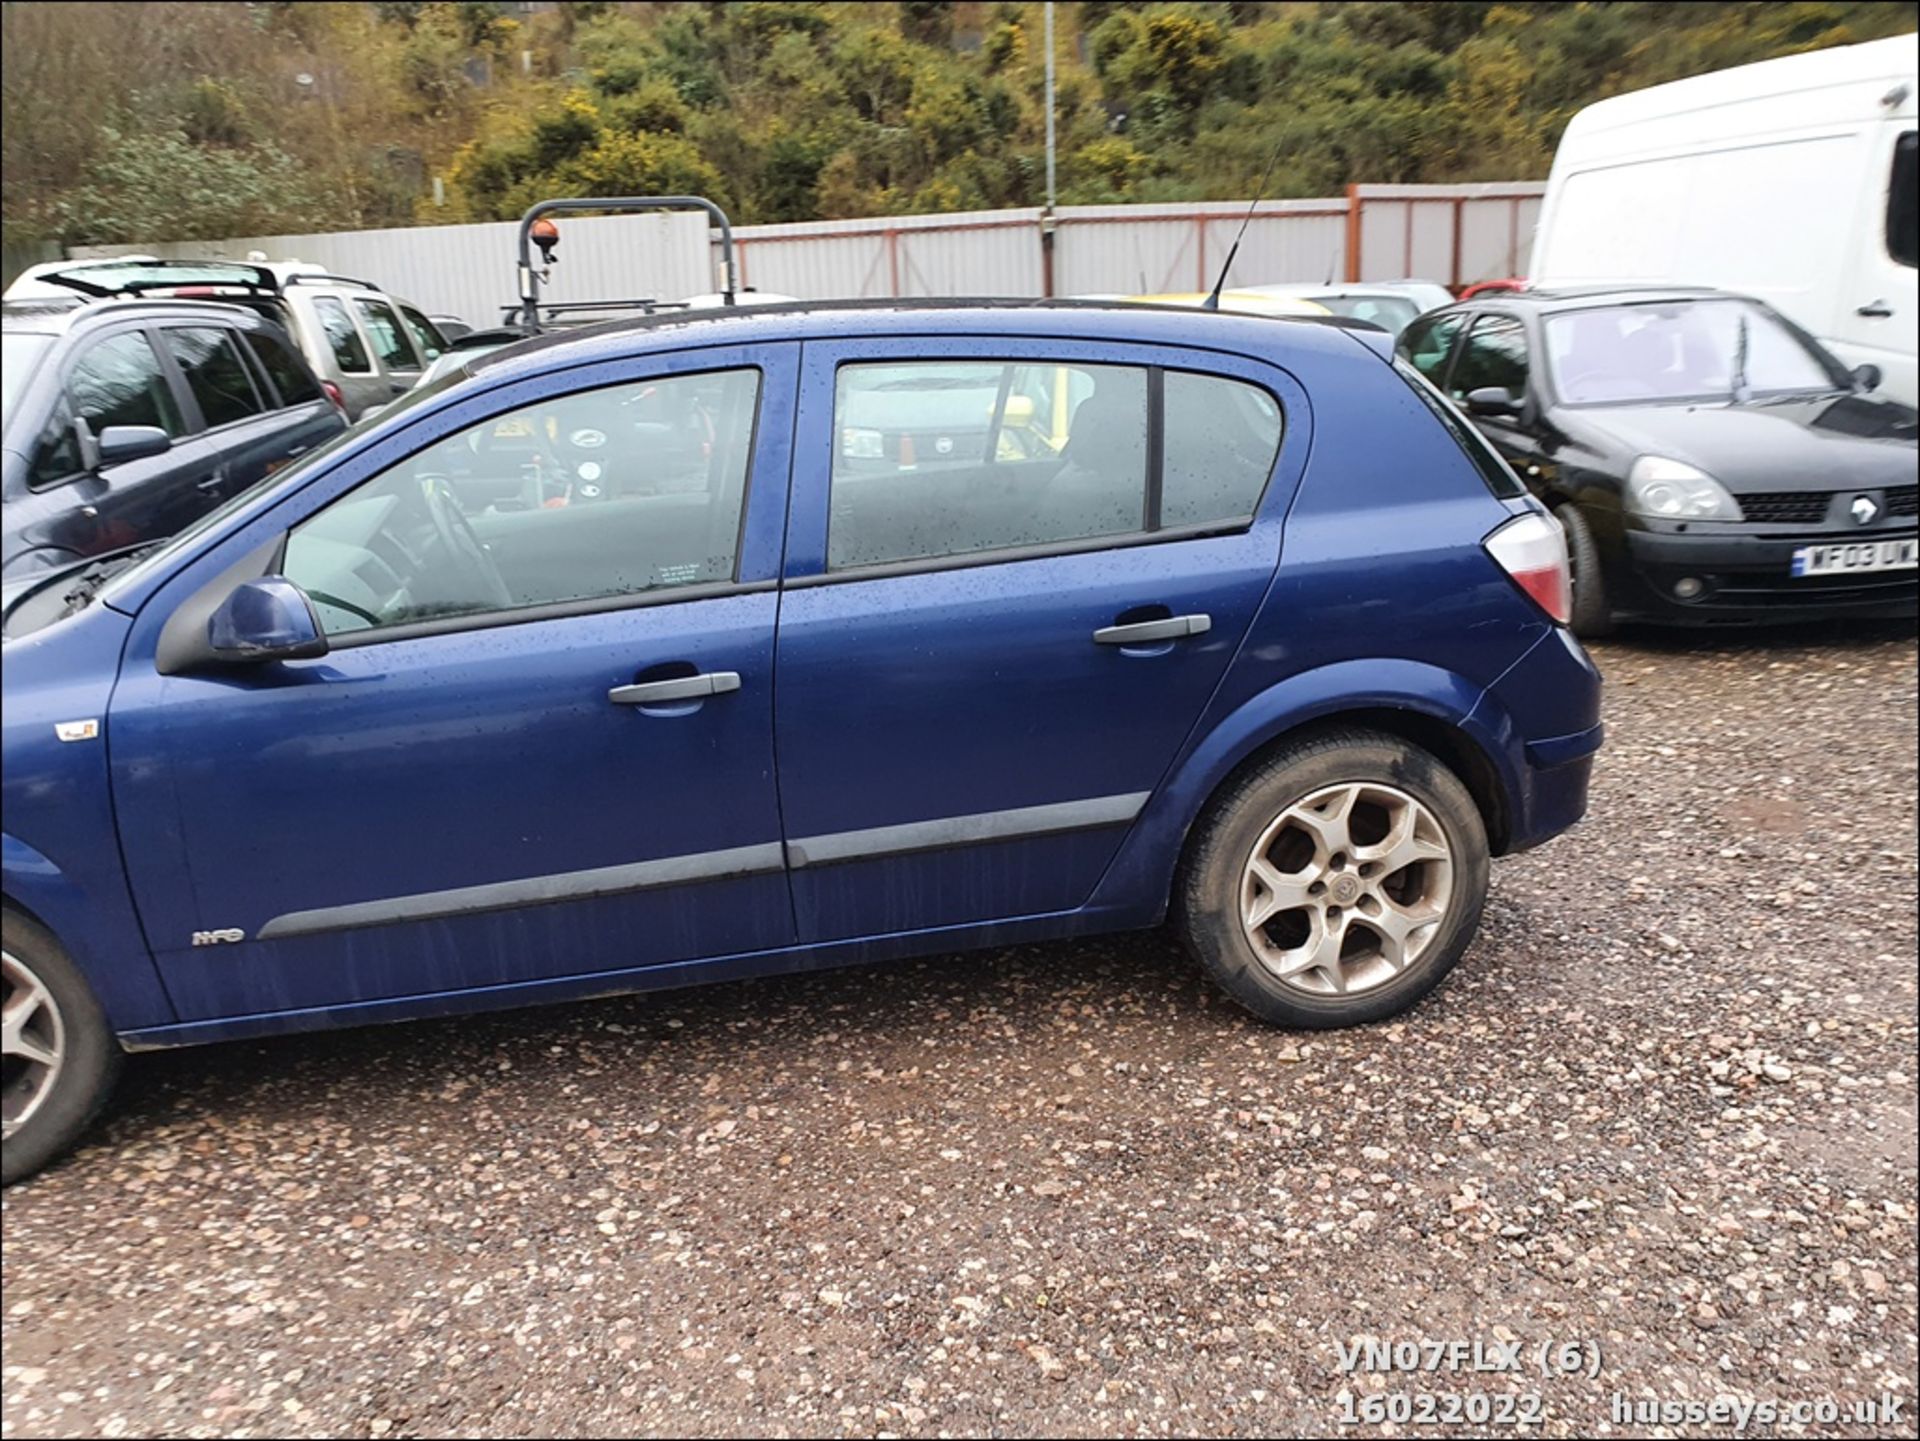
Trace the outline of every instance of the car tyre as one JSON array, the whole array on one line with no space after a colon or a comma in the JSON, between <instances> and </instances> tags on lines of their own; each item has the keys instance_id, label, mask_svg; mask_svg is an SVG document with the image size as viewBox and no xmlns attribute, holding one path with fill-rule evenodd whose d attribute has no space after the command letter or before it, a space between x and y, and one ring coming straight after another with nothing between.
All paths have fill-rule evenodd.
<instances>
[{"instance_id":1,"label":"car tyre","mask_svg":"<svg viewBox=\"0 0 1920 1441\"><path fill-rule=\"evenodd\" d=\"M1601 638L1613 632L1614 621L1598 550L1590 525L1575 504L1567 503L1554 510L1565 532L1571 569L1571 629L1581 638Z\"/></svg>"},{"instance_id":2,"label":"car tyre","mask_svg":"<svg viewBox=\"0 0 1920 1441\"><path fill-rule=\"evenodd\" d=\"M30 1175L65 1152L93 1121L110 1095L122 1061L122 1052L87 982L48 930L25 916L9 910L0 913L0 950L4 950L4 1139L0 1141L0 1184L10 1185Z\"/></svg>"},{"instance_id":3,"label":"car tyre","mask_svg":"<svg viewBox=\"0 0 1920 1441\"><path fill-rule=\"evenodd\" d=\"M1198 823L1175 890L1175 922L1187 946L1221 988L1260 1018L1285 1027L1325 1029L1370 1023L1401 1013L1428 994L1457 962L1477 931L1490 873L1489 844L1480 811L1462 781L1431 753L1392 734L1341 728L1293 741L1237 774L1215 797Z\"/></svg>"}]
</instances>

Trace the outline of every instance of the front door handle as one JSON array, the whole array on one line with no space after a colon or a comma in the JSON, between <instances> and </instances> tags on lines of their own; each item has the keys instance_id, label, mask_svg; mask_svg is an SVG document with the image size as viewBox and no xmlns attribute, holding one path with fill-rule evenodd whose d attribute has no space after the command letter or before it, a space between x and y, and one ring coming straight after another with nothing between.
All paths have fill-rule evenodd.
<instances>
[{"instance_id":1,"label":"front door handle","mask_svg":"<svg viewBox=\"0 0 1920 1441\"><path fill-rule=\"evenodd\" d=\"M740 690L739 673L722 671L670 678L663 680L618 686L608 691L608 699L615 705L648 705L701 698Z\"/></svg>"},{"instance_id":2,"label":"front door handle","mask_svg":"<svg viewBox=\"0 0 1920 1441\"><path fill-rule=\"evenodd\" d=\"M216 493L222 489L226 482L226 470L222 467L196 483L195 488L204 493Z\"/></svg>"},{"instance_id":3,"label":"front door handle","mask_svg":"<svg viewBox=\"0 0 1920 1441\"><path fill-rule=\"evenodd\" d=\"M1093 634L1094 643L1106 645L1134 646L1178 639L1207 632L1212 625L1208 614L1190 614L1132 623L1113 625L1096 630Z\"/></svg>"},{"instance_id":4,"label":"front door handle","mask_svg":"<svg viewBox=\"0 0 1920 1441\"><path fill-rule=\"evenodd\" d=\"M1889 318L1894 313L1886 300L1882 299L1877 299L1856 308L1856 315L1869 318Z\"/></svg>"}]
</instances>

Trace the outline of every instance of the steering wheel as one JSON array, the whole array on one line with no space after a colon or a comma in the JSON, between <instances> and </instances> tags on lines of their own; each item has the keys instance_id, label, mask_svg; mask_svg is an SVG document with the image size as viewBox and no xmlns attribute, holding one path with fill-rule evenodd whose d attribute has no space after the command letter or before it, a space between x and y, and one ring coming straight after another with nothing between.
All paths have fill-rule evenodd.
<instances>
[{"instance_id":1,"label":"steering wheel","mask_svg":"<svg viewBox=\"0 0 1920 1441\"><path fill-rule=\"evenodd\" d=\"M477 584L485 599L500 607L510 607L516 602L499 571L459 507L446 477L437 474L420 477L427 513L439 542L448 554L459 558Z\"/></svg>"}]
</instances>

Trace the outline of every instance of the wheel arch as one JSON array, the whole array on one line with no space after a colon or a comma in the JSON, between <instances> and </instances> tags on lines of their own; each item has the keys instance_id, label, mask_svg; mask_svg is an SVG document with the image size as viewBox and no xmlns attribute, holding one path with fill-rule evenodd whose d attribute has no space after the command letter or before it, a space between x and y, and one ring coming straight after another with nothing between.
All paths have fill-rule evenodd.
<instances>
[{"instance_id":1,"label":"wheel arch","mask_svg":"<svg viewBox=\"0 0 1920 1441\"><path fill-rule=\"evenodd\" d=\"M123 958L113 946L116 938L101 913L106 909L92 902L85 890L44 854L12 834L0 832L0 904L50 934L81 973L115 1031L171 1022L176 1016L144 945L137 955Z\"/></svg>"},{"instance_id":2,"label":"wheel arch","mask_svg":"<svg viewBox=\"0 0 1920 1441\"><path fill-rule=\"evenodd\" d=\"M1164 915L1195 828L1217 793L1280 747L1322 730L1358 727L1390 734L1426 749L1450 769L1468 789L1486 825L1491 855L1504 854L1515 831L1523 762L1513 727L1485 688L1440 667L1413 661L1357 661L1340 663L1287 679L1252 697L1209 728L1164 779L1096 891L1092 904L1119 911L1135 909L1142 894L1155 897L1155 920Z\"/></svg>"}]
</instances>

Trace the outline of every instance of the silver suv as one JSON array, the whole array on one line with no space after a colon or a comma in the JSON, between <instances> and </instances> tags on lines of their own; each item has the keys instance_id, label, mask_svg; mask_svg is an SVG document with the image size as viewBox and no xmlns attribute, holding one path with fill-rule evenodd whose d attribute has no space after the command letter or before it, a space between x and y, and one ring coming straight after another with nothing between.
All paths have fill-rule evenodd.
<instances>
[{"instance_id":1,"label":"silver suv","mask_svg":"<svg viewBox=\"0 0 1920 1441\"><path fill-rule=\"evenodd\" d=\"M246 305L282 325L294 338L322 384L353 420L409 390L448 345L437 326L417 307L367 281L330 274L311 264L121 258L36 266L7 290L7 299L74 300L120 297L215 299Z\"/></svg>"}]
</instances>

